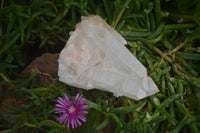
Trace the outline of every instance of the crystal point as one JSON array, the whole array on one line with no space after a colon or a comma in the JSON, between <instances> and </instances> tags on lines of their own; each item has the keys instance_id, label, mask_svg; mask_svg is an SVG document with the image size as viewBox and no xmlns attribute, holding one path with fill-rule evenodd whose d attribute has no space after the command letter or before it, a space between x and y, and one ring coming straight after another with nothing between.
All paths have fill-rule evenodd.
<instances>
[{"instance_id":1,"label":"crystal point","mask_svg":"<svg viewBox=\"0 0 200 133\"><path fill-rule=\"evenodd\" d=\"M159 91L156 85L150 77L148 77L146 69L128 49L124 46L127 42L116 30L111 27L99 16L91 15L86 17L82 17L82 21L76 25L75 31L71 33L70 37L66 44L66 45L59 55L59 66L58 70L59 80L67 84L77 87L90 90L94 88L99 89L106 91L111 92L116 96L126 96L133 99L138 100L154 94Z\"/></svg>"}]
</instances>

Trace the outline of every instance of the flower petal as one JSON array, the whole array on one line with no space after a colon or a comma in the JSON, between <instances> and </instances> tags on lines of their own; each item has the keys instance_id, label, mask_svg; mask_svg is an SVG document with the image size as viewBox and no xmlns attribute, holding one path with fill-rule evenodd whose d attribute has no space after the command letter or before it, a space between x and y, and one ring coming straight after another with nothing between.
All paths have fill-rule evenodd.
<instances>
[{"instance_id":1,"label":"flower petal","mask_svg":"<svg viewBox=\"0 0 200 133\"><path fill-rule=\"evenodd\" d=\"M86 101L84 97L82 100L81 98L81 102L80 100L79 105L81 105L85 103Z\"/></svg>"},{"instance_id":2,"label":"flower petal","mask_svg":"<svg viewBox=\"0 0 200 133\"><path fill-rule=\"evenodd\" d=\"M77 101L80 95L79 93L78 93L75 98L75 103Z\"/></svg>"},{"instance_id":3,"label":"flower petal","mask_svg":"<svg viewBox=\"0 0 200 133\"><path fill-rule=\"evenodd\" d=\"M68 119L68 116L67 116L64 122L64 126L65 125Z\"/></svg>"},{"instance_id":4,"label":"flower petal","mask_svg":"<svg viewBox=\"0 0 200 133\"><path fill-rule=\"evenodd\" d=\"M77 122L81 127L82 124L77 118Z\"/></svg>"},{"instance_id":5,"label":"flower petal","mask_svg":"<svg viewBox=\"0 0 200 133\"><path fill-rule=\"evenodd\" d=\"M65 110L61 108L55 108L54 110L55 112L53 113L63 113L61 112L65 113Z\"/></svg>"},{"instance_id":6,"label":"flower petal","mask_svg":"<svg viewBox=\"0 0 200 133\"><path fill-rule=\"evenodd\" d=\"M74 124L76 128L77 126L77 117L74 121Z\"/></svg>"},{"instance_id":7,"label":"flower petal","mask_svg":"<svg viewBox=\"0 0 200 133\"><path fill-rule=\"evenodd\" d=\"M72 130L74 127L74 119L71 120Z\"/></svg>"},{"instance_id":8,"label":"flower petal","mask_svg":"<svg viewBox=\"0 0 200 133\"><path fill-rule=\"evenodd\" d=\"M68 128L70 127L70 117L68 117L67 129Z\"/></svg>"},{"instance_id":9,"label":"flower petal","mask_svg":"<svg viewBox=\"0 0 200 133\"><path fill-rule=\"evenodd\" d=\"M78 100L79 102L82 98L82 95L81 94Z\"/></svg>"},{"instance_id":10,"label":"flower petal","mask_svg":"<svg viewBox=\"0 0 200 133\"><path fill-rule=\"evenodd\" d=\"M88 108L88 105L84 105L79 107L81 108L79 109L83 110Z\"/></svg>"},{"instance_id":11,"label":"flower petal","mask_svg":"<svg viewBox=\"0 0 200 133\"><path fill-rule=\"evenodd\" d=\"M60 97L57 98L64 104L66 102Z\"/></svg>"},{"instance_id":12,"label":"flower petal","mask_svg":"<svg viewBox=\"0 0 200 133\"><path fill-rule=\"evenodd\" d=\"M88 114L88 111L79 111L81 115L82 114Z\"/></svg>"},{"instance_id":13,"label":"flower petal","mask_svg":"<svg viewBox=\"0 0 200 133\"><path fill-rule=\"evenodd\" d=\"M66 101L70 103L70 101L67 95L65 94L67 93L64 94Z\"/></svg>"},{"instance_id":14,"label":"flower petal","mask_svg":"<svg viewBox=\"0 0 200 133\"><path fill-rule=\"evenodd\" d=\"M59 125L60 124L64 121L65 117L66 119L65 114L64 114L58 118L57 121L59 121Z\"/></svg>"},{"instance_id":15,"label":"flower petal","mask_svg":"<svg viewBox=\"0 0 200 133\"><path fill-rule=\"evenodd\" d=\"M65 108L65 106L58 104L55 105L58 107Z\"/></svg>"},{"instance_id":16,"label":"flower petal","mask_svg":"<svg viewBox=\"0 0 200 133\"><path fill-rule=\"evenodd\" d=\"M61 102L63 101L57 100L58 103L62 105L65 105L65 103Z\"/></svg>"},{"instance_id":17,"label":"flower petal","mask_svg":"<svg viewBox=\"0 0 200 133\"><path fill-rule=\"evenodd\" d=\"M83 121L86 122L87 118L82 115L77 116Z\"/></svg>"}]
</instances>

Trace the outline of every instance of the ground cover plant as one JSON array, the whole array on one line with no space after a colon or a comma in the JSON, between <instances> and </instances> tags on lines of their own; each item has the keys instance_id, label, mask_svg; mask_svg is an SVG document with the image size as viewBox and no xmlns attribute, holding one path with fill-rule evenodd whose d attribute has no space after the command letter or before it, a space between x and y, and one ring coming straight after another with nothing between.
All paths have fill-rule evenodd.
<instances>
[{"instance_id":1,"label":"ground cover plant","mask_svg":"<svg viewBox=\"0 0 200 133\"><path fill-rule=\"evenodd\" d=\"M97 132L132 133L156 133L165 133L192 132L196 133L200 132L200 36L200 0L94 0L1 0L0 15L0 93L1 100L0 111L0 132L4 133L11 132L61 132L65 133L72 132L84 132L93 133ZM80 17L89 15L94 14L99 15L120 33L128 42L127 47L148 70L148 75L151 76L161 92L142 100L137 101L124 97L115 97L110 93L97 90L92 90L88 91L70 86L59 82L57 77L47 73L43 73L39 71L34 71L23 73L26 67L37 57L45 53L59 53L69 36L69 32L75 29L75 25L80 21ZM65 125L59 124L56 120L59 116L53 112L58 97L63 97L65 92L70 99L79 93L85 97L86 101L88 114L86 114L87 122L83 123L80 127L73 129L69 128ZM43 76L47 76L51 80L45 81L41 80Z\"/></svg>"}]
</instances>

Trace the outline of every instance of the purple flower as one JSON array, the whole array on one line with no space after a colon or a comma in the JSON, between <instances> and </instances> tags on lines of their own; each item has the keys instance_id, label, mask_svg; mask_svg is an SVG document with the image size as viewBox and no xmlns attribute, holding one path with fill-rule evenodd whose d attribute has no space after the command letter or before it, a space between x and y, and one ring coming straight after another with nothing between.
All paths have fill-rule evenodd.
<instances>
[{"instance_id":1,"label":"purple flower","mask_svg":"<svg viewBox=\"0 0 200 133\"><path fill-rule=\"evenodd\" d=\"M76 95L75 99L73 98L71 102L65 93L64 95L65 97L65 99L63 99L60 97L59 96L57 102L59 103L55 105L60 108L55 108L55 113L62 113L62 117L61 115L57 120L60 124L64 122L64 126L67 122L67 128L69 128L71 122L71 127L73 128L81 125L81 121L80 123L79 119L83 121L85 123L87 118L82 114L87 114L88 112L89 111L84 111L82 110L87 109L88 105L84 105L85 101L86 102L85 98L82 98L82 95L78 94Z\"/></svg>"}]
</instances>

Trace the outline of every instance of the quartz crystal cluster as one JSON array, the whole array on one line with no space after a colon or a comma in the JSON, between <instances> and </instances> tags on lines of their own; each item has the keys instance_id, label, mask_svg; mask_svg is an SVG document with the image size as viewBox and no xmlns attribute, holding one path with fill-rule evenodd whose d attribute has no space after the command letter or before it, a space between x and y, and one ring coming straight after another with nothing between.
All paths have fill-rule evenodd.
<instances>
[{"instance_id":1,"label":"quartz crystal cluster","mask_svg":"<svg viewBox=\"0 0 200 133\"><path fill-rule=\"evenodd\" d=\"M130 53L128 49L124 46L127 42L117 31L110 26L99 16L91 15L86 17L82 17L81 22L76 25L76 30L70 33L70 37L66 44L66 45L59 55L58 64L59 62L58 72L59 80L69 85L89 90L94 88L106 91L111 92L116 96L125 96L137 100L141 99L154 94L159 91L152 79L148 77L146 68L139 62L135 56Z\"/></svg>"}]
</instances>

